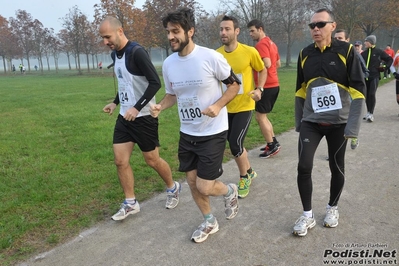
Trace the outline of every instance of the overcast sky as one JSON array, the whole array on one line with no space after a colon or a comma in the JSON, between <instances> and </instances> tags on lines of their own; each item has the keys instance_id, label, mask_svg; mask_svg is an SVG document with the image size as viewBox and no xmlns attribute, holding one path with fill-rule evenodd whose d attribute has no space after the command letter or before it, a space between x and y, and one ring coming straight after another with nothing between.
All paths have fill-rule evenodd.
<instances>
[{"instance_id":1,"label":"overcast sky","mask_svg":"<svg viewBox=\"0 0 399 266\"><path fill-rule=\"evenodd\" d=\"M56 33L62 28L62 22L59 18L63 18L68 14L70 9L76 5L82 13L85 13L91 22L93 19L94 10L93 6L100 3L100 0L67 0L63 1L53 0L0 0L0 15L8 19L11 17L16 17L15 13L19 9L24 10L28 13L30 13L33 19L37 19L47 28L53 28ZM218 0L197 0L208 11L217 9ZM145 1L146 0L136 0L135 5L136 7L141 8Z\"/></svg>"}]
</instances>

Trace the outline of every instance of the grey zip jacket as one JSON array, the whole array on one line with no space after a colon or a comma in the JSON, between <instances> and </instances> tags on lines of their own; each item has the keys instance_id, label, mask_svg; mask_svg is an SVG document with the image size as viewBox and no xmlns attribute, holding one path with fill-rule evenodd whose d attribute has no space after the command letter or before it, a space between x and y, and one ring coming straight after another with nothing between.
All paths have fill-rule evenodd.
<instances>
[{"instance_id":1,"label":"grey zip jacket","mask_svg":"<svg viewBox=\"0 0 399 266\"><path fill-rule=\"evenodd\" d=\"M338 41L333 39L330 45L325 47L322 51L313 43L302 50L299 55L297 69L297 79L295 99L295 130L299 132L302 121L323 124L346 124L345 131L345 137L349 138L353 138L358 136L364 109L365 101L364 94L366 90L366 86L360 61L352 44ZM324 88L332 85L333 89ZM331 91L337 91L332 94Z\"/></svg>"}]
</instances>

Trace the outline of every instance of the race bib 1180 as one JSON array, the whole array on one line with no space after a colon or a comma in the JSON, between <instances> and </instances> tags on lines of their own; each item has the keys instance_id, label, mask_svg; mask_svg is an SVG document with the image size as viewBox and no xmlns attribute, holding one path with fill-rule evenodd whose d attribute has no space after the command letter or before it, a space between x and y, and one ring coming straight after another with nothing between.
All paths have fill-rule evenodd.
<instances>
[{"instance_id":1,"label":"race bib 1180","mask_svg":"<svg viewBox=\"0 0 399 266\"><path fill-rule=\"evenodd\" d=\"M203 116L201 112L200 106L198 98L195 95L194 97L188 98L183 98L179 97L178 100L177 98L179 115L181 123L202 122L203 120Z\"/></svg>"}]
</instances>

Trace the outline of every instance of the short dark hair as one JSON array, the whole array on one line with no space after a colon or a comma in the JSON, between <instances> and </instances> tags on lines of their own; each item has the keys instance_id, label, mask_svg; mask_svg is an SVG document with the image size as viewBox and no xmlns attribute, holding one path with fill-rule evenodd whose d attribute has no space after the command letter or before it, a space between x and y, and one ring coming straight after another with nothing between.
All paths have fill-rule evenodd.
<instances>
[{"instance_id":1,"label":"short dark hair","mask_svg":"<svg viewBox=\"0 0 399 266\"><path fill-rule=\"evenodd\" d=\"M348 32L344 29L338 29L337 28L336 33L340 33L343 32L346 40L347 38L348 40L349 35L348 37Z\"/></svg>"},{"instance_id":2,"label":"short dark hair","mask_svg":"<svg viewBox=\"0 0 399 266\"><path fill-rule=\"evenodd\" d=\"M222 21L232 21L233 23L234 29L239 28L239 23L237 19L238 18L236 18L232 16L224 15L222 19Z\"/></svg>"},{"instance_id":3,"label":"short dark hair","mask_svg":"<svg viewBox=\"0 0 399 266\"><path fill-rule=\"evenodd\" d=\"M169 12L162 18L162 22L165 29L166 28L168 23L177 24L178 24L182 27L186 34L191 28L195 28L195 19L194 10L185 7L179 9L175 11Z\"/></svg>"},{"instance_id":4,"label":"short dark hair","mask_svg":"<svg viewBox=\"0 0 399 266\"><path fill-rule=\"evenodd\" d=\"M330 10L326 8L323 8L316 10L314 14L318 13L327 12L329 14L330 18L331 21L334 22L335 22L335 17L334 13Z\"/></svg>"},{"instance_id":5,"label":"short dark hair","mask_svg":"<svg viewBox=\"0 0 399 266\"><path fill-rule=\"evenodd\" d=\"M257 19L255 19L251 20L249 23L248 21L247 28L249 28L253 26L257 29L263 28L262 29L264 32L264 26L263 22Z\"/></svg>"}]
</instances>

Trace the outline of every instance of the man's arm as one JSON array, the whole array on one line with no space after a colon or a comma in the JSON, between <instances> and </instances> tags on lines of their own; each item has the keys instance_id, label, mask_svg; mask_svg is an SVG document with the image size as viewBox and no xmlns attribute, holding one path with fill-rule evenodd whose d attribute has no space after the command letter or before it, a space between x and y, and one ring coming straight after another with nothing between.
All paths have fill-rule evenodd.
<instances>
[{"instance_id":1,"label":"man's arm","mask_svg":"<svg viewBox=\"0 0 399 266\"><path fill-rule=\"evenodd\" d=\"M153 98L161 87L161 82L158 74L147 53L143 48L138 48L132 55L132 60L129 61L129 64L135 64L140 70L146 78L149 84L147 88L142 96L136 103L134 107L139 111Z\"/></svg>"},{"instance_id":2,"label":"man's arm","mask_svg":"<svg viewBox=\"0 0 399 266\"><path fill-rule=\"evenodd\" d=\"M269 57L266 57L262 58L262 59L266 68L270 68L271 66L271 59Z\"/></svg>"},{"instance_id":3,"label":"man's arm","mask_svg":"<svg viewBox=\"0 0 399 266\"><path fill-rule=\"evenodd\" d=\"M261 99L263 91L264 85L266 83L267 75L267 68L265 67L264 69L259 72L257 72L258 77L258 81L256 85L257 85L255 89L249 92L248 91L248 95L255 101L259 101Z\"/></svg>"},{"instance_id":4,"label":"man's arm","mask_svg":"<svg viewBox=\"0 0 399 266\"><path fill-rule=\"evenodd\" d=\"M390 67L390 70L394 77L399 80L399 54L396 54L393 60L393 62ZM396 69L397 67L398 71Z\"/></svg>"},{"instance_id":5,"label":"man's arm","mask_svg":"<svg viewBox=\"0 0 399 266\"><path fill-rule=\"evenodd\" d=\"M153 105L150 106L150 112L151 116L155 118L159 116L159 114L161 111L171 107L177 102L177 98L176 95L169 94L165 94L164 98L157 104Z\"/></svg>"},{"instance_id":6,"label":"man's arm","mask_svg":"<svg viewBox=\"0 0 399 266\"><path fill-rule=\"evenodd\" d=\"M300 131L303 116L304 102L305 104L306 94L306 83L304 79L302 65L302 58L301 53L302 55L303 49L298 56L297 65L297 79L296 83L295 104L295 131L298 132Z\"/></svg>"},{"instance_id":7,"label":"man's arm","mask_svg":"<svg viewBox=\"0 0 399 266\"><path fill-rule=\"evenodd\" d=\"M390 66L391 66L393 62L393 58L384 51L383 50L380 56L383 61L386 62L386 68L390 68Z\"/></svg>"},{"instance_id":8,"label":"man's arm","mask_svg":"<svg viewBox=\"0 0 399 266\"><path fill-rule=\"evenodd\" d=\"M347 75L349 78L349 91L352 101L351 101L349 113L346 126L345 125L344 136L347 138L357 138L359 133L365 101L365 96L364 96L366 89L365 79L364 78L359 57L354 53L358 53L352 47L347 57Z\"/></svg>"},{"instance_id":9,"label":"man's arm","mask_svg":"<svg viewBox=\"0 0 399 266\"><path fill-rule=\"evenodd\" d=\"M267 69L265 66L265 68L258 72L258 87L262 87L263 89L263 87L266 82L267 76Z\"/></svg>"},{"instance_id":10,"label":"man's arm","mask_svg":"<svg viewBox=\"0 0 399 266\"><path fill-rule=\"evenodd\" d=\"M281 66L281 60L280 59L276 61L276 68L280 68Z\"/></svg>"},{"instance_id":11,"label":"man's arm","mask_svg":"<svg viewBox=\"0 0 399 266\"><path fill-rule=\"evenodd\" d=\"M235 82L231 84L226 84L227 88L227 89L217 101L213 104L202 111L201 113L210 117L216 117L219 113L222 108L227 105L230 101L234 99L234 98L237 94L240 88L239 83Z\"/></svg>"},{"instance_id":12,"label":"man's arm","mask_svg":"<svg viewBox=\"0 0 399 266\"><path fill-rule=\"evenodd\" d=\"M265 67L265 75L263 84L262 81L261 72L258 72L258 86L263 88L263 87L267 80L267 69L271 67L271 59L267 57L261 59L263 60Z\"/></svg>"}]
</instances>

